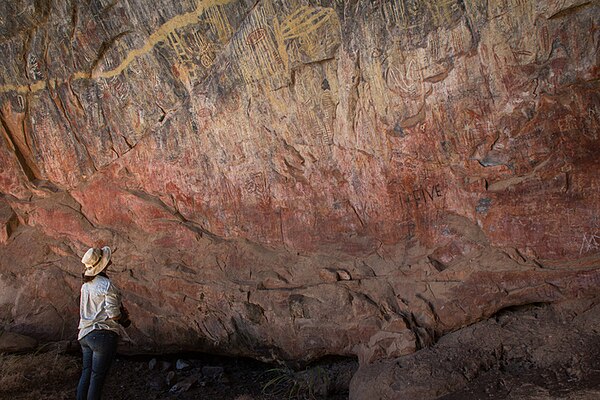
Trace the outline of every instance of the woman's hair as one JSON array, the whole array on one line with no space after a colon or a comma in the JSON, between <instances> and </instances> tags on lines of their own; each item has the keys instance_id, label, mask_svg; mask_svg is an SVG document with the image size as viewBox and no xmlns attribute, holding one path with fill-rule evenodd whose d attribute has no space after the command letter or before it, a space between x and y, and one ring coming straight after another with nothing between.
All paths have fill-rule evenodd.
<instances>
[{"instance_id":1,"label":"woman's hair","mask_svg":"<svg viewBox=\"0 0 600 400\"><path fill-rule=\"evenodd\" d=\"M103 276L107 278L108 278L107 272L103 271L98 274L94 276L86 276L85 273L82 273L82 279L83 283L87 283L93 281L96 277L97 276Z\"/></svg>"}]
</instances>

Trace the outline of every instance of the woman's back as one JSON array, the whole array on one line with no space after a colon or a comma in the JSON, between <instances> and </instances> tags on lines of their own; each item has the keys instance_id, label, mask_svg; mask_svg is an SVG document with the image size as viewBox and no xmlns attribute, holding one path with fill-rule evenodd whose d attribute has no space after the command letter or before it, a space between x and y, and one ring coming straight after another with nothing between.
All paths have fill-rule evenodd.
<instances>
[{"instance_id":1,"label":"woman's back","mask_svg":"<svg viewBox=\"0 0 600 400\"><path fill-rule=\"evenodd\" d=\"M92 280L83 284L81 288L79 334L79 340L93 330L100 329L109 330L120 334L119 324L113 319L120 315L121 296L119 291L113 283L106 276L98 275Z\"/></svg>"}]
</instances>

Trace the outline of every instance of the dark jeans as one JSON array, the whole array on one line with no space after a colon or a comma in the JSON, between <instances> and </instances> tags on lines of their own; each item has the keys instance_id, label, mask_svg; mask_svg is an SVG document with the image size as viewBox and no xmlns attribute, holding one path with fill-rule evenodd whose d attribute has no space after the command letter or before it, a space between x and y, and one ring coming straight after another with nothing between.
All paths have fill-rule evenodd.
<instances>
[{"instance_id":1,"label":"dark jeans","mask_svg":"<svg viewBox=\"0 0 600 400\"><path fill-rule=\"evenodd\" d=\"M83 357L83 368L82 373L77 390L77 400L100 400L102 388L108 371L116 353L118 339L118 335L114 332L106 330L94 330L85 336L79 341L82 349Z\"/></svg>"}]
</instances>

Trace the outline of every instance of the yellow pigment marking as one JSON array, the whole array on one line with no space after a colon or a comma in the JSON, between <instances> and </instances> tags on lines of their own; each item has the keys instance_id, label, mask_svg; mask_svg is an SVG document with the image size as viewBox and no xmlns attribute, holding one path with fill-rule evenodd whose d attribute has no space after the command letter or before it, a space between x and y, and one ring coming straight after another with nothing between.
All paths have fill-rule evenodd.
<instances>
[{"instance_id":1,"label":"yellow pigment marking","mask_svg":"<svg viewBox=\"0 0 600 400\"><path fill-rule=\"evenodd\" d=\"M247 33L239 37L234 45L234 52L238 61L238 67L246 84L250 84L264 78L270 77L272 81L277 79L281 79L281 74L287 62L285 52L283 56L279 51L283 48L280 44L278 39L276 44L269 29L268 11L266 8L256 14L253 20L246 29ZM276 24L275 30L279 30ZM257 32L261 33L259 36Z\"/></svg>"},{"instance_id":2,"label":"yellow pigment marking","mask_svg":"<svg viewBox=\"0 0 600 400\"><path fill-rule=\"evenodd\" d=\"M207 10L206 14L210 26L212 31L217 35L221 44L226 44L233 35L234 34L233 29L226 14L221 7L215 7Z\"/></svg>"},{"instance_id":3,"label":"yellow pigment marking","mask_svg":"<svg viewBox=\"0 0 600 400\"><path fill-rule=\"evenodd\" d=\"M281 33L281 27L276 17L274 20L274 25L275 37L277 44L277 49L283 63L283 67L286 72L289 68L289 56L286 50L286 47L283 39L281 38L283 37Z\"/></svg>"},{"instance_id":4,"label":"yellow pigment marking","mask_svg":"<svg viewBox=\"0 0 600 400\"><path fill-rule=\"evenodd\" d=\"M452 17L453 13L457 10L457 3L453 0L438 0L438 2L425 2L426 7L428 8L434 20L434 26L437 27L442 26L446 26L450 25L452 21Z\"/></svg>"},{"instance_id":5,"label":"yellow pigment marking","mask_svg":"<svg viewBox=\"0 0 600 400\"><path fill-rule=\"evenodd\" d=\"M335 15L335 11L330 8L313 8L306 6L300 8L283 21L281 28L281 31L283 40L289 40L306 35L316 30L329 21L330 18Z\"/></svg>"},{"instance_id":6,"label":"yellow pigment marking","mask_svg":"<svg viewBox=\"0 0 600 400\"><path fill-rule=\"evenodd\" d=\"M226 4L234 0L206 0L208 1L199 2L197 7L194 11L181 15L175 17L165 23L154 32L148 39L143 47L139 49L132 50L122 62L119 66L111 70L91 75L95 78L109 78L119 75L130 64L137 58L151 51L156 44L165 40L172 31L176 30L198 22L198 18L203 11L210 7Z\"/></svg>"},{"instance_id":7,"label":"yellow pigment marking","mask_svg":"<svg viewBox=\"0 0 600 400\"><path fill-rule=\"evenodd\" d=\"M97 72L86 72L80 71L73 74L70 80L86 79L93 78L111 78L119 75L135 60L151 51L155 45L167 39L169 34L177 29L183 28L198 22L198 17L206 10L212 7L228 4L234 0L207 0L198 2L196 10L175 17L166 22L162 25L152 34L148 38L143 47L130 51L122 62L115 68L107 71ZM32 84L24 85L14 85L8 84L4 85L0 85L0 93L13 92L24 93L33 93L46 89L46 81L39 81Z\"/></svg>"},{"instance_id":8,"label":"yellow pigment marking","mask_svg":"<svg viewBox=\"0 0 600 400\"><path fill-rule=\"evenodd\" d=\"M36 92L42 90L46 88L46 81L37 81L29 85L13 85L9 84L5 85L0 85L0 93L12 92L16 92L20 94L24 94Z\"/></svg>"}]
</instances>

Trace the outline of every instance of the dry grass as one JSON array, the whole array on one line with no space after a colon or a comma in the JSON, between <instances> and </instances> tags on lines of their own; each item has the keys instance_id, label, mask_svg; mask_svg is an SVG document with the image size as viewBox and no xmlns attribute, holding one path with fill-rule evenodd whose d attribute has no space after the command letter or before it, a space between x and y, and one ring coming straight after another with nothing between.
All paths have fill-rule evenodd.
<instances>
[{"instance_id":1,"label":"dry grass","mask_svg":"<svg viewBox=\"0 0 600 400\"><path fill-rule=\"evenodd\" d=\"M277 398L296 399L315 399L326 398L330 384L330 378L327 370L321 367L317 367L306 369L302 371L295 371L285 368L275 368L267 371L266 375L271 379L263 386L263 392L271 394Z\"/></svg>"},{"instance_id":2,"label":"dry grass","mask_svg":"<svg viewBox=\"0 0 600 400\"><path fill-rule=\"evenodd\" d=\"M69 399L74 397L75 393L74 383L79 379L80 368L76 357L62 354L56 351L19 355L8 355L0 354L0 398L20 399L24 400L35 399Z\"/></svg>"}]
</instances>

